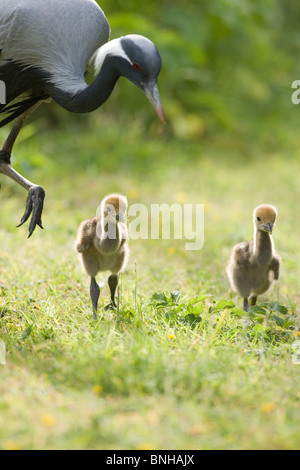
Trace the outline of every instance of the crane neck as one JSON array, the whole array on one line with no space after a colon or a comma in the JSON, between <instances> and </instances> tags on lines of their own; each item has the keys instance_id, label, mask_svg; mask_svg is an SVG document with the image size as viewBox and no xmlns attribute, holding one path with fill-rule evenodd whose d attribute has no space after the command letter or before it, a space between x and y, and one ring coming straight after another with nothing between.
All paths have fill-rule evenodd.
<instances>
[{"instance_id":1,"label":"crane neck","mask_svg":"<svg viewBox=\"0 0 300 470\"><path fill-rule=\"evenodd\" d=\"M111 57L107 56L97 77L91 84L87 85L83 77L78 79L72 89L72 91L68 90L63 90L59 87L51 84L48 88L50 96L60 105L68 111L76 113L87 113L95 110L101 106L110 96L120 75Z\"/></svg>"}]
</instances>

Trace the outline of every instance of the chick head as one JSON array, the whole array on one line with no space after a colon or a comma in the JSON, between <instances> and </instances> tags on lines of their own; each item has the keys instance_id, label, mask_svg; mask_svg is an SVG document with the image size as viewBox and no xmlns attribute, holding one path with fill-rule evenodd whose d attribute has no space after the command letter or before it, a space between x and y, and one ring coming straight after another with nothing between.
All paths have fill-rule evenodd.
<instances>
[{"instance_id":1,"label":"chick head","mask_svg":"<svg viewBox=\"0 0 300 470\"><path fill-rule=\"evenodd\" d=\"M113 223L124 222L127 209L127 198L119 194L110 194L103 199L101 205L101 211L103 216L107 222Z\"/></svg>"},{"instance_id":2,"label":"chick head","mask_svg":"<svg viewBox=\"0 0 300 470\"><path fill-rule=\"evenodd\" d=\"M277 210L274 206L266 204L262 204L255 208L253 215L254 219L254 224L258 230L272 234L273 227L274 227L277 215Z\"/></svg>"}]
</instances>

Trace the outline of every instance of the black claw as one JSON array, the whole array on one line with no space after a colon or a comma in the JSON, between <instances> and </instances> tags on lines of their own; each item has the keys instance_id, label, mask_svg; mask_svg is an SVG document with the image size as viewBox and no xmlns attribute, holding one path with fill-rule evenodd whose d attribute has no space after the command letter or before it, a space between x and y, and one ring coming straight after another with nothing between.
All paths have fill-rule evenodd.
<instances>
[{"instance_id":1,"label":"black claw","mask_svg":"<svg viewBox=\"0 0 300 470\"><path fill-rule=\"evenodd\" d=\"M33 204L31 199L30 190L27 197L27 198L25 211L20 223L20 224L16 226L19 227L25 223L29 217L32 211L32 206Z\"/></svg>"},{"instance_id":2,"label":"black claw","mask_svg":"<svg viewBox=\"0 0 300 470\"><path fill-rule=\"evenodd\" d=\"M109 310L115 310L117 309L117 305L116 305L115 301L111 301L109 304L104 307L104 308L106 311Z\"/></svg>"},{"instance_id":3,"label":"black claw","mask_svg":"<svg viewBox=\"0 0 300 470\"><path fill-rule=\"evenodd\" d=\"M25 223L28 219L32 212L32 215L29 226L29 233L28 238L30 237L35 229L36 225L43 229L41 218L42 213L43 209L43 205L45 196L45 192L43 188L39 186L35 186L29 189L27 198L25 211L20 223L17 227L19 227Z\"/></svg>"}]
</instances>

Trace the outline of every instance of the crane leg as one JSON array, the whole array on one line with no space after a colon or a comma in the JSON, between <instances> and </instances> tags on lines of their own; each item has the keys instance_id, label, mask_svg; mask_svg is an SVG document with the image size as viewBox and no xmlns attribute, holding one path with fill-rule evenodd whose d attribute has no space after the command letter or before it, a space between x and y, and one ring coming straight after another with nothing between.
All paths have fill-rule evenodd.
<instances>
[{"instance_id":1,"label":"crane leg","mask_svg":"<svg viewBox=\"0 0 300 470\"><path fill-rule=\"evenodd\" d=\"M98 302L100 294L100 289L96 281L95 277L91 277L90 290L90 296L92 301L93 309L93 314L95 319L97 319L97 314Z\"/></svg>"},{"instance_id":2,"label":"crane leg","mask_svg":"<svg viewBox=\"0 0 300 470\"><path fill-rule=\"evenodd\" d=\"M248 298L244 298L244 301L243 308L245 312L248 312Z\"/></svg>"},{"instance_id":3,"label":"crane leg","mask_svg":"<svg viewBox=\"0 0 300 470\"><path fill-rule=\"evenodd\" d=\"M20 223L18 227L24 224L28 219L31 214L32 214L31 220L29 226L29 233L28 238L31 236L37 224L41 229L42 227L41 215L42 215L45 192L43 188L29 181L12 168L10 160L12 149L18 135L23 126L24 122L28 118L32 111L38 107L40 103L37 104L21 115L15 122L11 131L3 145L2 149L0 151L0 172L4 174L12 179L27 190L28 192L25 211Z\"/></svg>"},{"instance_id":4,"label":"crane leg","mask_svg":"<svg viewBox=\"0 0 300 470\"><path fill-rule=\"evenodd\" d=\"M250 306L252 306L256 305L257 300L257 296L253 295L252 295L249 300Z\"/></svg>"},{"instance_id":5,"label":"crane leg","mask_svg":"<svg viewBox=\"0 0 300 470\"><path fill-rule=\"evenodd\" d=\"M108 284L110 289L111 297L111 301L105 308L105 310L111 309L113 310L118 307L117 306L115 302L115 294L118 283L118 275L116 274L111 274L108 279Z\"/></svg>"}]
</instances>

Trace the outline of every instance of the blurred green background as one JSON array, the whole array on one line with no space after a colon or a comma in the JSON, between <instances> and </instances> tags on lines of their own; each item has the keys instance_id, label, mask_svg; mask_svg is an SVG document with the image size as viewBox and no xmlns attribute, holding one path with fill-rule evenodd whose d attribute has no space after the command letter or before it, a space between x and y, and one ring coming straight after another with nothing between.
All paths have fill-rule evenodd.
<instances>
[{"instance_id":1,"label":"blurred green background","mask_svg":"<svg viewBox=\"0 0 300 470\"><path fill-rule=\"evenodd\" d=\"M163 67L160 79L160 86L169 126L168 130L175 137L188 140L193 139L200 141L218 138L222 132L236 140L243 141L247 150L249 139L259 140L273 147L279 144L282 133L278 136L276 131L290 124L292 107L290 84L297 76L297 53L299 49L299 4L292 0L264 0L260 2L253 0L203 0L193 1L189 0L185 2L173 1L154 1L147 5L133 1L101 2L110 22L113 38L128 32L138 32L147 36L157 44L163 59ZM122 91L110 105L110 111L137 113L140 107L148 116L148 110L136 96L135 90L131 93Z\"/></svg>"}]
</instances>

